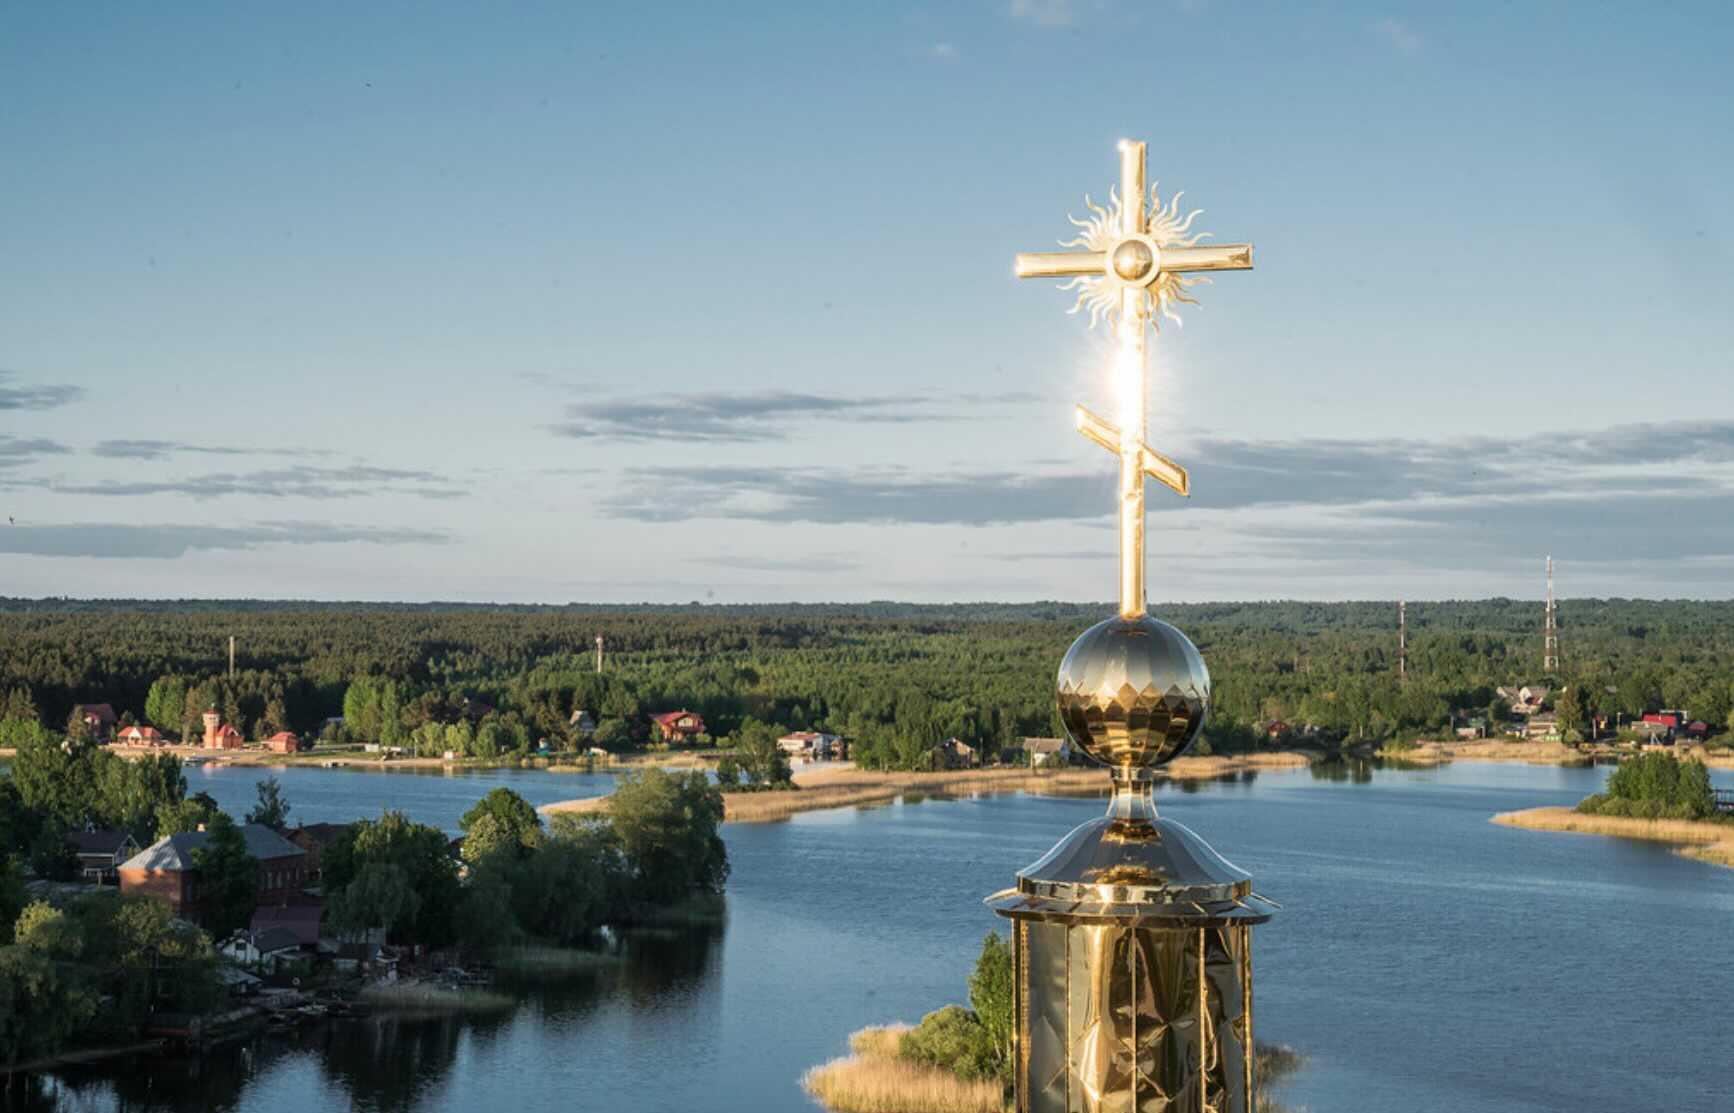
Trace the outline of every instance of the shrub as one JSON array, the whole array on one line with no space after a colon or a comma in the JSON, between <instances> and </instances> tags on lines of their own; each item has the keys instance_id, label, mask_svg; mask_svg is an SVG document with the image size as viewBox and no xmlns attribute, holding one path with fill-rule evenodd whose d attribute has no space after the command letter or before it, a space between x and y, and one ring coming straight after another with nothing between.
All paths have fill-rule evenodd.
<instances>
[{"instance_id":1,"label":"shrub","mask_svg":"<svg viewBox=\"0 0 1734 1113\"><path fill-rule=\"evenodd\" d=\"M905 1033L900 1042L901 1058L949 1071L965 1079L984 1079L997 1077L996 1049L992 1037L974 1013L957 1005L950 1005L925 1015L917 1027Z\"/></svg>"}]
</instances>

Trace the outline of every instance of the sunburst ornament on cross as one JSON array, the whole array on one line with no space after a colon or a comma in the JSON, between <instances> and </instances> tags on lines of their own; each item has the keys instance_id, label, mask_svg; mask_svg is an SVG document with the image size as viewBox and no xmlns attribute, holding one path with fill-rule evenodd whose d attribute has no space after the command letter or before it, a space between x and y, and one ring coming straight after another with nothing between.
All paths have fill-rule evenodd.
<instances>
[{"instance_id":1,"label":"sunburst ornament on cross","mask_svg":"<svg viewBox=\"0 0 1734 1113\"><path fill-rule=\"evenodd\" d=\"M1129 619L1146 614L1144 541L1145 525L1144 477L1154 478L1185 497L1191 490L1185 469L1146 444L1146 325L1154 327L1157 312L1179 324L1174 308L1179 303L1196 303L1187 288L1208 281L1208 272L1252 269L1251 244L1200 245L1207 233L1190 231L1199 210L1180 215L1178 192L1165 206L1146 184L1146 144L1128 140L1120 143L1120 187L1106 208L1085 202L1093 217L1072 220L1081 234L1060 245L1084 250L1017 254L1014 271L1019 278L1067 278L1064 289L1079 291L1073 313L1088 308L1093 326L1106 318L1115 328L1118 343L1115 372L1119 424L1110 423L1081 406L1076 409L1077 428L1084 436L1120 457L1120 614Z\"/></svg>"}]
</instances>

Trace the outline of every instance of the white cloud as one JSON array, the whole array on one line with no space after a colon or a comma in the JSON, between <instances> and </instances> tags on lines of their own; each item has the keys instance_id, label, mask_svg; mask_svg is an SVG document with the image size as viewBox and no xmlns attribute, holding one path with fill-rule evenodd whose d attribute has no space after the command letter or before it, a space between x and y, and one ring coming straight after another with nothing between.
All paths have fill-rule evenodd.
<instances>
[{"instance_id":1,"label":"white cloud","mask_svg":"<svg viewBox=\"0 0 1734 1113\"><path fill-rule=\"evenodd\" d=\"M1067 26L1075 21L1077 14L1076 0L1012 0L1009 13L1014 20L1048 28Z\"/></svg>"},{"instance_id":2,"label":"white cloud","mask_svg":"<svg viewBox=\"0 0 1734 1113\"><path fill-rule=\"evenodd\" d=\"M956 62L960 56L959 52L956 46L948 42L939 42L934 44L929 48L928 55L933 60L944 62Z\"/></svg>"},{"instance_id":3,"label":"white cloud","mask_svg":"<svg viewBox=\"0 0 1734 1113\"><path fill-rule=\"evenodd\" d=\"M1405 23L1392 17L1385 17L1373 23L1372 30L1386 39L1399 51L1406 54L1416 53L1420 48L1423 41L1420 35Z\"/></svg>"}]
</instances>

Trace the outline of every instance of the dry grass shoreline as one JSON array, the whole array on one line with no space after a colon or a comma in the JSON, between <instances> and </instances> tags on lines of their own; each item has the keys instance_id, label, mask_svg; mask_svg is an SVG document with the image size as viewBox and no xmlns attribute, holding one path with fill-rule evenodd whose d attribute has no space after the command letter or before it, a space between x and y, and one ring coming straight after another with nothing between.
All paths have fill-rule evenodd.
<instances>
[{"instance_id":1,"label":"dry grass shoreline","mask_svg":"<svg viewBox=\"0 0 1734 1113\"><path fill-rule=\"evenodd\" d=\"M811 1068L801 1080L803 1089L824 1107L838 1113L1001 1113L1006 1107L1001 1084L992 1080L966 1080L945 1069L901 1059L897 1047L908 1025L863 1028L850 1036L851 1055Z\"/></svg>"},{"instance_id":2,"label":"dry grass shoreline","mask_svg":"<svg viewBox=\"0 0 1734 1113\"><path fill-rule=\"evenodd\" d=\"M1632 751L1614 749L1604 744L1595 750L1585 751L1558 742L1499 740L1468 741L1422 741L1411 749L1378 751L1378 756L1392 762L1420 766L1432 766L1449 762L1516 763L1543 765L1578 766L1591 764L1594 759L1629 756ZM1697 759L1712 768L1734 768L1734 751L1705 749L1700 746L1681 746L1676 748L1676 757Z\"/></svg>"},{"instance_id":3,"label":"dry grass shoreline","mask_svg":"<svg viewBox=\"0 0 1734 1113\"><path fill-rule=\"evenodd\" d=\"M1564 806L1550 806L1496 814L1490 821L1497 824L1533 830L1604 835L1670 843L1676 846L1675 853L1734 869L1734 825L1716 822L1688 820L1662 820L1583 814Z\"/></svg>"},{"instance_id":4,"label":"dry grass shoreline","mask_svg":"<svg viewBox=\"0 0 1734 1113\"><path fill-rule=\"evenodd\" d=\"M1005 792L1083 793L1107 790L1108 778L1102 768L1071 768L1049 771L1014 768L992 768L923 773L872 772L851 768L802 771L794 776L800 791L725 794L725 822L772 822L806 811L888 803L905 796L946 797ZM1314 760L1304 753L1284 752L1230 757L1180 758L1164 770L1172 780L1207 779L1251 769L1304 767ZM607 810L607 796L544 805L542 813L595 813Z\"/></svg>"}]
</instances>

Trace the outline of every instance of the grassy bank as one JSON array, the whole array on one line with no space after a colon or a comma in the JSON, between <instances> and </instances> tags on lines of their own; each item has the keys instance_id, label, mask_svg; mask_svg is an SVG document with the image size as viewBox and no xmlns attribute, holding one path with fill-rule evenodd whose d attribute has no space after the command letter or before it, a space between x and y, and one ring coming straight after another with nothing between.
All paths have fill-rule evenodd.
<instances>
[{"instance_id":1,"label":"grassy bank","mask_svg":"<svg viewBox=\"0 0 1734 1113\"><path fill-rule=\"evenodd\" d=\"M767 822L785 819L800 812L888 803L905 796L948 797L1000 792L1075 793L1106 791L1110 781L1102 768L1068 768L1048 771L1019 768L993 768L920 773L872 772L851 768L804 771L794 776L800 791L725 794L725 822ZM1241 756L1181 758L1163 770L1170 779L1207 779L1251 769L1304 767L1311 759L1302 753L1281 752ZM542 812L602 812L608 808L606 796L545 805Z\"/></svg>"},{"instance_id":2,"label":"grassy bank","mask_svg":"<svg viewBox=\"0 0 1734 1113\"><path fill-rule=\"evenodd\" d=\"M900 1058L899 1049L903 1036L911 1030L906 1024L861 1029L849 1037L851 1055L811 1068L801 1081L808 1094L833 1113L1001 1113L1011 1107L998 1080L963 1079L949 1071ZM1258 1113L1284 1113L1285 1108L1264 1090L1299 1069L1304 1060L1295 1050L1284 1046L1258 1044L1255 1051L1261 1088L1257 1104Z\"/></svg>"},{"instance_id":3,"label":"grassy bank","mask_svg":"<svg viewBox=\"0 0 1734 1113\"><path fill-rule=\"evenodd\" d=\"M1553 805L1493 815L1491 823L1534 830L1616 836L1675 844L1682 855L1724 866L1734 868L1734 823L1710 820L1650 819L1584 814L1567 807Z\"/></svg>"},{"instance_id":4,"label":"grassy bank","mask_svg":"<svg viewBox=\"0 0 1734 1113\"><path fill-rule=\"evenodd\" d=\"M851 1055L813 1068L802 1079L803 1088L816 1100L835 1113L999 1113L1007 1107L999 1081L979 1079L966 1080L949 1071L899 1058L898 1045L909 1026L895 1025L863 1029L850 1036Z\"/></svg>"},{"instance_id":5,"label":"grassy bank","mask_svg":"<svg viewBox=\"0 0 1734 1113\"><path fill-rule=\"evenodd\" d=\"M1377 751L1380 757L1412 765L1437 765L1452 761L1574 766L1591 764L1590 757L1574 748L1558 742L1515 740L1479 740L1475 741L1434 741L1420 742L1411 748Z\"/></svg>"}]
</instances>

